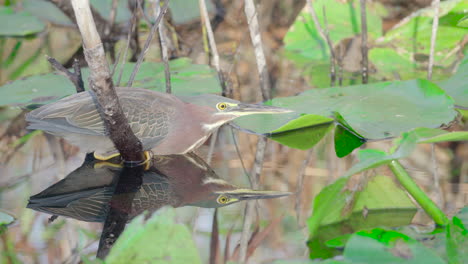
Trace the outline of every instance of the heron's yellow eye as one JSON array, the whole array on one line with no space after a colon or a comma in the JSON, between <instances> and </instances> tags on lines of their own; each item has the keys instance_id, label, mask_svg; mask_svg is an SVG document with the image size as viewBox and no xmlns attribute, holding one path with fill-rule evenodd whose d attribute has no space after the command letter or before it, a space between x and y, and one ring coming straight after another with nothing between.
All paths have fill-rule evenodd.
<instances>
[{"instance_id":1,"label":"heron's yellow eye","mask_svg":"<svg viewBox=\"0 0 468 264\"><path fill-rule=\"evenodd\" d=\"M230 200L229 198L223 195L222 195L218 197L217 202L220 204L227 204Z\"/></svg>"},{"instance_id":2,"label":"heron's yellow eye","mask_svg":"<svg viewBox=\"0 0 468 264\"><path fill-rule=\"evenodd\" d=\"M222 111L226 109L227 108L227 104L225 103L219 103L216 105L217 109Z\"/></svg>"}]
</instances>

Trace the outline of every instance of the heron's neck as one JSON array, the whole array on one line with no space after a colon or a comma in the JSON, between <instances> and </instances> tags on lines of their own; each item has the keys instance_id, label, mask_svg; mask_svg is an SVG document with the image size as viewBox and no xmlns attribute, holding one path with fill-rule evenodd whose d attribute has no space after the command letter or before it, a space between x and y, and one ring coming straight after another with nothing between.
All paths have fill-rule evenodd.
<instances>
[{"instance_id":1,"label":"heron's neck","mask_svg":"<svg viewBox=\"0 0 468 264\"><path fill-rule=\"evenodd\" d=\"M203 130L207 132L211 132L213 131L222 125L234 119L236 116L225 115L213 114L213 110L209 107L203 106L196 106L192 104L189 104L189 110L194 118L195 117L200 124Z\"/></svg>"}]
</instances>

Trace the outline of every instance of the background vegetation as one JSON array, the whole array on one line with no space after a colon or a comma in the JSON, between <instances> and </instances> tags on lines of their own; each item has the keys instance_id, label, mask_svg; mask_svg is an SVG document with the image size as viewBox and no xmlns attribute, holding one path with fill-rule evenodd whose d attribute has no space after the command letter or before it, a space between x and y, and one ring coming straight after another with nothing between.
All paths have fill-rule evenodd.
<instances>
[{"instance_id":1,"label":"background vegetation","mask_svg":"<svg viewBox=\"0 0 468 264\"><path fill-rule=\"evenodd\" d=\"M213 210L189 207L159 210L147 220L141 215L131 222L106 259L106 263L125 263L129 261L221 263L230 261L276 263L463 263L468 261L468 156L466 124L468 104L468 38L467 1L449 0L430 6L430 1L365 1L366 32L362 32L361 1L316 0L311 2L287 0L255 2L268 73L269 90L275 98L264 103L294 109L294 113L282 116L245 117L220 130L213 155L206 146L197 152L201 157L212 160L212 165L221 177L242 186L249 186L249 176L254 175L256 143L260 135L269 137L258 188L295 192L288 198L257 202L253 216L244 215L244 203L219 209L217 219L213 217ZM60 218L48 224L48 216L25 208L29 196L39 192L77 167L85 155L64 141L44 134L25 131L24 114L27 110L74 93L74 85L65 77L55 72L43 55L52 56L67 67L71 67L75 58L85 67L80 36L70 16L57 0L4 0L0 10L0 162L0 206L0 229L3 263L57 263L94 262L101 225ZM171 0L159 37L152 41L133 86L162 91L166 90L165 67L162 61L160 38L167 44L172 91L176 95L219 93L247 102L261 101L260 87L265 86L258 74L256 56L248 31L251 20L244 12L244 1L206 1L219 55L219 73L206 25L200 17L199 2ZM133 1L111 1L90 1L100 18L96 19L109 59L115 83L123 86L127 83L154 21L155 1L144 1L146 17ZM368 84L362 81L362 61L368 51ZM431 52L431 40L435 13L439 16L435 46ZM245 249L240 241L245 229L249 235ZM82 68L85 85L89 74L87 68ZM250 217L254 224L246 229L245 221ZM136 25L138 34L132 33L130 25ZM210 239L218 241L218 246L209 245ZM361 42L363 33L368 43ZM137 24L132 14L138 14Z\"/></svg>"}]
</instances>

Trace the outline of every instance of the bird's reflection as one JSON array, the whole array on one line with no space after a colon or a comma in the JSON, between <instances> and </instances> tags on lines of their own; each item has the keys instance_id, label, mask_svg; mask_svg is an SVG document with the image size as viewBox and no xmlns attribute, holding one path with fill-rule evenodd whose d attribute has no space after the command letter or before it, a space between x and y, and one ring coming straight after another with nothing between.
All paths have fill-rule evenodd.
<instances>
[{"instance_id":1,"label":"bird's reflection","mask_svg":"<svg viewBox=\"0 0 468 264\"><path fill-rule=\"evenodd\" d=\"M133 184L133 192L131 206L123 206L122 210L126 210L130 219L146 210L153 212L164 206L180 207L189 205L202 207L215 208L235 203L243 200L275 198L288 195L288 192L264 191L257 191L240 188L223 180L199 157L194 154L181 155L155 156L152 161L152 166L143 172L141 179L134 179L138 177L127 177L127 180L123 180L122 169L92 158L88 156L82 166L73 171L65 178L40 193L30 197L27 207L39 211L55 215L69 217L88 222L104 222L111 207L119 209L119 205L114 198L118 189L122 189L122 185L128 186ZM127 183L131 178L132 184Z\"/></svg>"}]
</instances>

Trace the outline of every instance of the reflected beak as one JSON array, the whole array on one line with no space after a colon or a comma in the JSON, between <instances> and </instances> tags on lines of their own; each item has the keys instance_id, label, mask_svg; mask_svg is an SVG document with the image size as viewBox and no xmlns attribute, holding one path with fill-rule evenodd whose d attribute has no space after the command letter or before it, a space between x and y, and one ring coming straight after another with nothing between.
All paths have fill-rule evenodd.
<instances>
[{"instance_id":1,"label":"reflected beak","mask_svg":"<svg viewBox=\"0 0 468 264\"><path fill-rule=\"evenodd\" d=\"M273 191L261 191L246 189L239 189L235 190L216 193L219 194L225 194L231 196L231 199L235 199L239 201L247 200L268 199L283 197L291 194L293 194L289 192Z\"/></svg>"},{"instance_id":2,"label":"reflected beak","mask_svg":"<svg viewBox=\"0 0 468 264\"><path fill-rule=\"evenodd\" d=\"M236 107L229 111L229 112L234 113L238 115L242 115L261 114L275 114L288 113L295 112L292 110L288 109L274 106L270 106L257 104L246 104L240 103Z\"/></svg>"}]
</instances>

